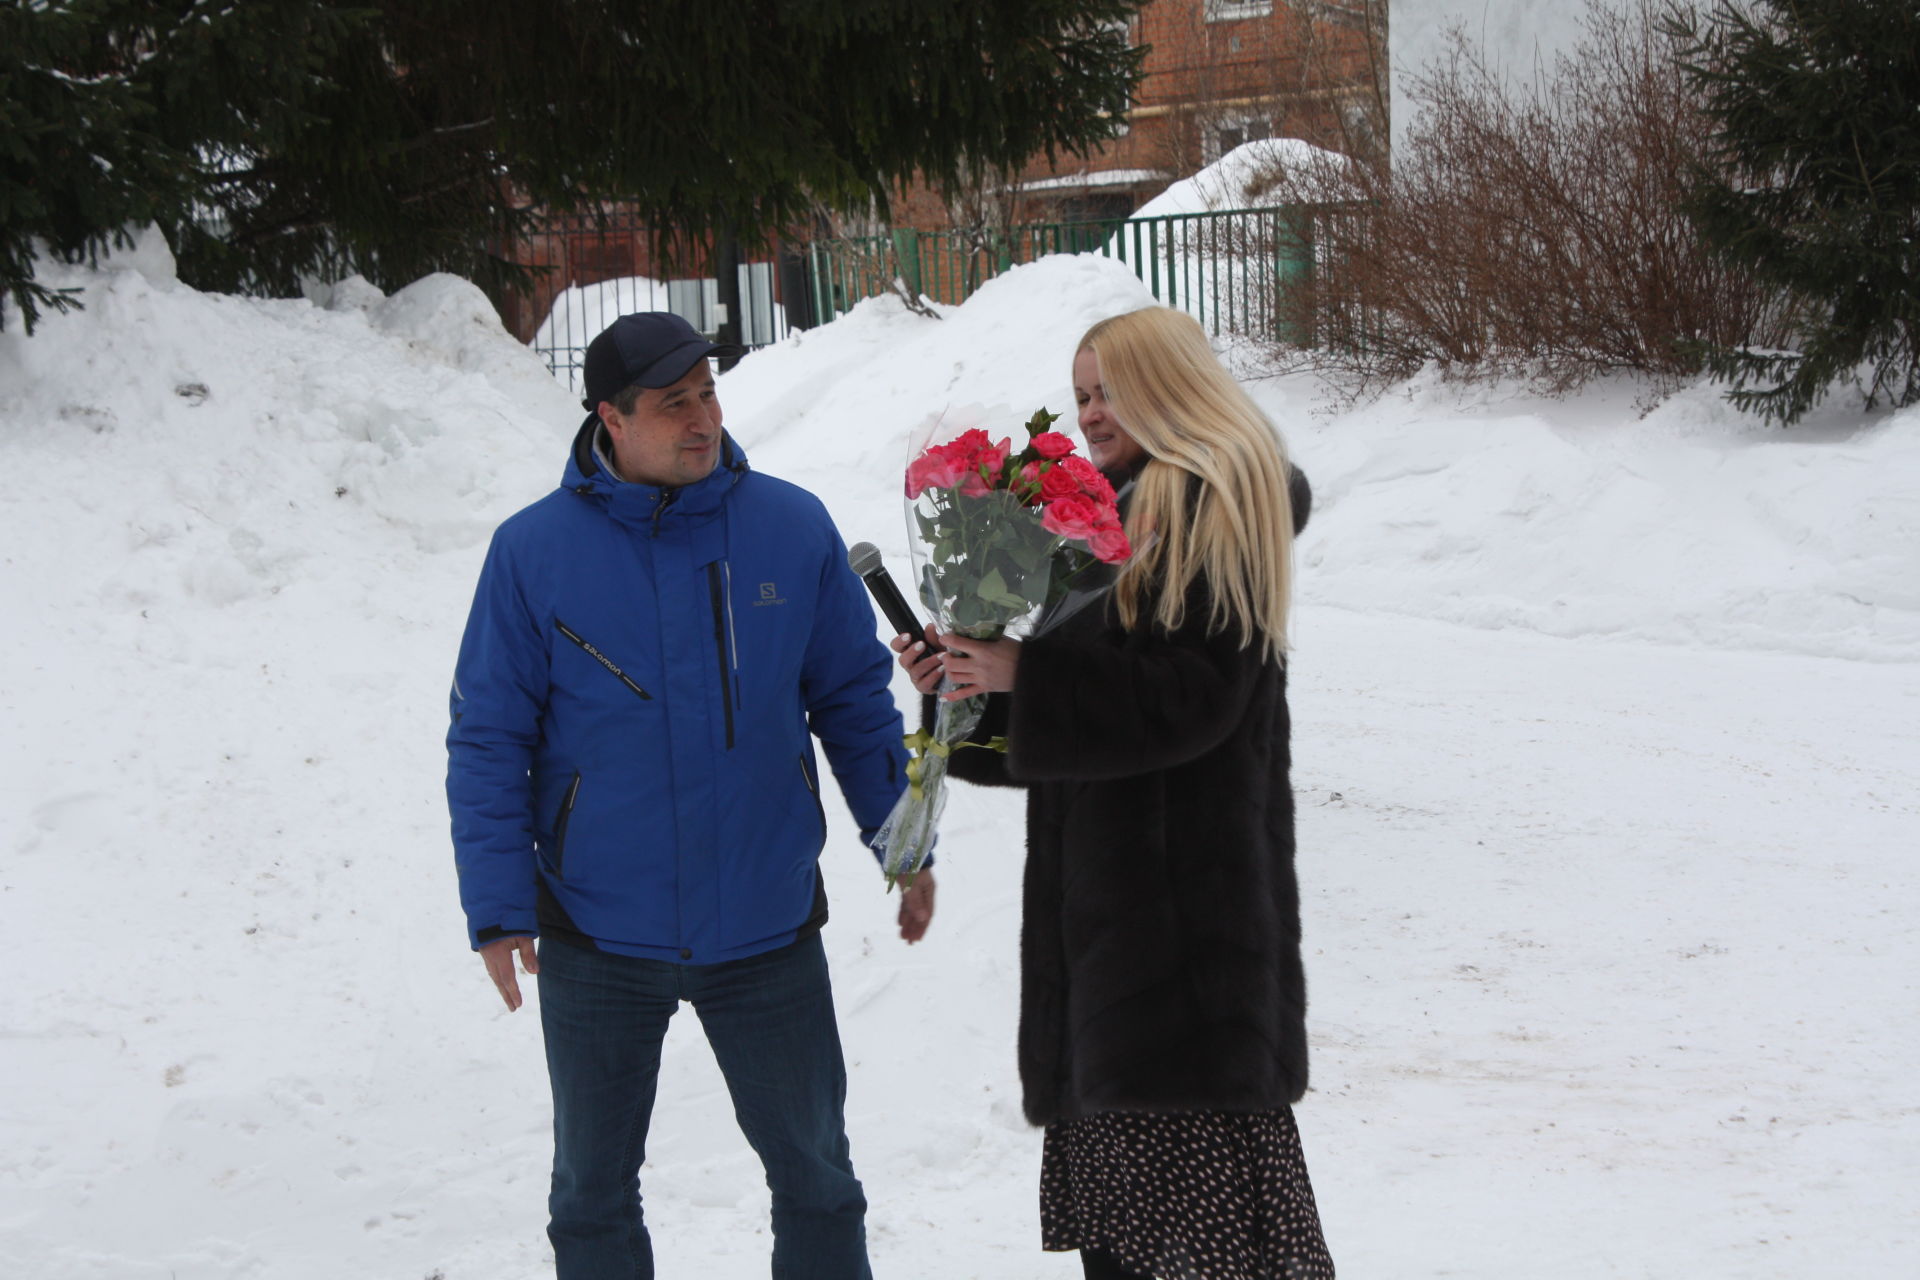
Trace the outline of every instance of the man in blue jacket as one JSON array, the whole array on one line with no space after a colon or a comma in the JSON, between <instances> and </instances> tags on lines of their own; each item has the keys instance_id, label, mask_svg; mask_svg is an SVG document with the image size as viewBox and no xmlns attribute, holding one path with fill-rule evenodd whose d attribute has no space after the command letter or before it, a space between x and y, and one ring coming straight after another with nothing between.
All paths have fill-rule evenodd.
<instances>
[{"instance_id":1,"label":"man in blue jacket","mask_svg":"<svg viewBox=\"0 0 1920 1280\"><path fill-rule=\"evenodd\" d=\"M652 1277L653 1263L637 1189L666 1024L682 999L693 1005L726 1079L740 1127L761 1158L771 1190L776 1280L865 1280L864 1195L851 1166L843 1118L846 1079L819 930L828 913L817 860L827 834L812 738L820 739L847 804L869 840L906 782L901 720L889 689L891 660L831 519L811 493L751 470L724 428L709 357L720 350L672 313L622 316L589 346L583 371L590 413L574 441L561 488L501 524L488 552L455 669L448 788L461 895L473 944L511 1011L521 1004L512 959L537 978L556 1123L549 1231L561 1280ZM923 873L901 903L901 936L917 941L931 920L933 879Z\"/></svg>"}]
</instances>

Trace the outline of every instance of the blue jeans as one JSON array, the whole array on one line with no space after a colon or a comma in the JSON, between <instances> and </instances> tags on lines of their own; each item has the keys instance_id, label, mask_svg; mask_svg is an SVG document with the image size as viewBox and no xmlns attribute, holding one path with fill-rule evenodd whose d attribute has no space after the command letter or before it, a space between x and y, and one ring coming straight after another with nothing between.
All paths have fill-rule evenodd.
<instances>
[{"instance_id":1,"label":"blue jeans","mask_svg":"<svg viewBox=\"0 0 1920 1280\"><path fill-rule=\"evenodd\" d=\"M554 1106L555 1154L548 1227L560 1280L653 1280L652 1246L641 1212L639 1181L666 1025L682 999L693 1004L725 1079L739 1126L763 1163L772 1197L773 1280L871 1280L865 1244L863 1188L852 1170L843 1120L846 1078L822 943L817 933L778 950L724 963L696 967L610 954L543 939L539 949L540 1006Z\"/></svg>"}]
</instances>

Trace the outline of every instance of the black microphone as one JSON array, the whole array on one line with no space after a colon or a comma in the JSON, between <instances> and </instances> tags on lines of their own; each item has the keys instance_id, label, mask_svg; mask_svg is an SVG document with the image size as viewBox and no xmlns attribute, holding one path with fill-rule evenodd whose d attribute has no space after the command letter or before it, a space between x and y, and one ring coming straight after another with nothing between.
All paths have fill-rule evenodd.
<instances>
[{"instance_id":1,"label":"black microphone","mask_svg":"<svg viewBox=\"0 0 1920 1280\"><path fill-rule=\"evenodd\" d=\"M908 634L925 641L925 631L884 567L880 550L869 542L860 542L849 548L848 565L865 583L879 608L897 634ZM943 651L939 644L928 641L930 651Z\"/></svg>"}]
</instances>

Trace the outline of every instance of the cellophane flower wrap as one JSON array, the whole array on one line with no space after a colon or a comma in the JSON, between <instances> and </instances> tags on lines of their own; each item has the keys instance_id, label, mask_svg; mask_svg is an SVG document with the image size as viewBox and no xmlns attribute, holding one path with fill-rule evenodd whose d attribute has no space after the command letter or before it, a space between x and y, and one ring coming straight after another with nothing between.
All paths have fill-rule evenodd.
<instances>
[{"instance_id":1,"label":"cellophane flower wrap","mask_svg":"<svg viewBox=\"0 0 1920 1280\"><path fill-rule=\"evenodd\" d=\"M1011 435L995 440L989 430L941 418L917 435L922 442L905 471L908 520L919 594L942 632L978 639L995 639L1020 632L1048 604L1064 595L1075 575L1096 562L1119 564L1130 554L1111 485L1065 435L1050 429L1059 416L1041 409L1025 425L1026 441L1016 450ZM950 754L967 744L1005 750L1005 743L968 744L986 704L983 695L960 700L937 699L932 729L909 734L909 785L876 838L889 886L903 878L910 884L931 851L945 800L945 778Z\"/></svg>"}]
</instances>

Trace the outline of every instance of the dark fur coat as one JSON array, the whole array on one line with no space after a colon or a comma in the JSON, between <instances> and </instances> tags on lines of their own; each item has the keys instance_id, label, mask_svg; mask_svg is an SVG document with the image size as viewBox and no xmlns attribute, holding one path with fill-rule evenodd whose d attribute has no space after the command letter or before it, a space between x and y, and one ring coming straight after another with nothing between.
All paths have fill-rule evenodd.
<instances>
[{"instance_id":1,"label":"dark fur coat","mask_svg":"<svg viewBox=\"0 0 1920 1280\"><path fill-rule=\"evenodd\" d=\"M952 776L989 785L1025 786L1028 796L1019 1057L1026 1115L1036 1125L1105 1111L1268 1110L1295 1102L1307 1087L1307 1059L1285 669L1229 634L1207 636L1208 601L1203 590L1192 595L1181 631L1123 631L1104 597L1023 646L1013 694L992 696L976 740L1006 734L1008 754L960 750L949 760Z\"/></svg>"}]
</instances>

